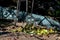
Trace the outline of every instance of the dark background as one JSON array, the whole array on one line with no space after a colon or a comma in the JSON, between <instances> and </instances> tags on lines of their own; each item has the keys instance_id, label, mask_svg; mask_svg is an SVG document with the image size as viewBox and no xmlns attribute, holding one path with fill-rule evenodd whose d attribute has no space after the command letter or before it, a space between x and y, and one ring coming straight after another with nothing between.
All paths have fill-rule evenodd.
<instances>
[{"instance_id":1,"label":"dark background","mask_svg":"<svg viewBox=\"0 0 60 40\"><path fill-rule=\"evenodd\" d=\"M58 13L56 13L57 10L60 11L60 4L57 3L60 2L59 0L35 0L33 11L33 13L38 14L45 15L53 16L58 15L56 16L60 17L60 12ZM0 6L7 7L13 6L17 6L17 3L12 0L0 0ZM25 0L21 0L21 11L26 11L26 1ZM29 8L28 12L31 12L31 5L32 0L28 0L31 1L30 3L29 1L29 7L27 8ZM49 10L49 9L51 7L55 10ZM52 15L50 15L48 12L50 11ZM44 6L43 7L43 8L40 7Z\"/></svg>"}]
</instances>

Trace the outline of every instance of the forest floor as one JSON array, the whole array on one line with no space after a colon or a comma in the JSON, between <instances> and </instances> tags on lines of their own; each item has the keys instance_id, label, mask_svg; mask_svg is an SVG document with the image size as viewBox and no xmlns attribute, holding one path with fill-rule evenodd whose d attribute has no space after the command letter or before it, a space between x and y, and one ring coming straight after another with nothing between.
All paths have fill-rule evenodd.
<instances>
[{"instance_id":1,"label":"forest floor","mask_svg":"<svg viewBox=\"0 0 60 40\"><path fill-rule=\"evenodd\" d=\"M51 34L47 36L47 35L40 36L36 35L32 35L32 36L28 34L21 33L17 33L13 34L15 33L11 33L9 34L5 34L0 36L0 40L60 40L60 35L56 34ZM19 34L19 35L18 36L18 34Z\"/></svg>"},{"instance_id":2,"label":"forest floor","mask_svg":"<svg viewBox=\"0 0 60 40\"><path fill-rule=\"evenodd\" d=\"M52 34L39 36L40 35L32 35L21 32L19 33L11 33L0 35L0 40L60 40L60 34ZM22 26L23 25L24 27L26 24L25 22L24 25L22 24L24 23L17 23L18 26ZM11 28L15 26L8 26L10 27L5 27L5 29L13 29ZM6 31L4 30L3 30L4 32ZM2 32L1 30L0 32Z\"/></svg>"}]
</instances>

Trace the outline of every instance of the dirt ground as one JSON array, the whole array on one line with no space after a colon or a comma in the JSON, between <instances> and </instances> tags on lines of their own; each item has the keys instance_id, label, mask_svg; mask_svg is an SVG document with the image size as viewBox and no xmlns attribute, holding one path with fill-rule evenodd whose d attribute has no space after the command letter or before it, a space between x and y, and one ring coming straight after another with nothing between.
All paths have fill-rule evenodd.
<instances>
[{"instance_id":1,"label":"dirt ground","mask_svg":"<svg viewBox=\"0 0 60 40\"><path fill-rule=\"evenodd\" d=\"M21 32L19 33L12 33L1 35L0 36L0 40L60 40L60 34L52 34L39 36L38 35L34 35L26 34ZM27 24L25 23L24 22L24 26L23 23L17 23L18 26L22 26L23 25L23 27ZM4 28L7 29L13 29L11 28L15 26L11 26L11 27ZM0 32L1 32L1 31L0 30Z\"/></svg>"},{"instance_id":2,"label":"dirt ground","mask_svg":"<svg viewBox=\"0 0 60 40\"><path fill-rule=\"evenodd\" d=\"M47 35L40 36L36 35L32 35L23 33L8 33L10 34L5 34L0 36L0 40L60 40L60 35L56 34L51 34L47 36Z\"/></svg>"}]
</instances>

